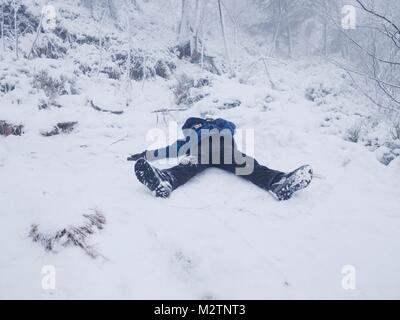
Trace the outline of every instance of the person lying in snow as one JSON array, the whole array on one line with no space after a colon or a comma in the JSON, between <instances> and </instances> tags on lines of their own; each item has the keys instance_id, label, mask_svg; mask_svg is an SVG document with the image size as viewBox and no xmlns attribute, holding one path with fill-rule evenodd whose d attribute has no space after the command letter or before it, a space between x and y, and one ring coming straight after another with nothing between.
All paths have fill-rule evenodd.
<instances>
[{"instance_id":1,"label":"person lying in snow","mask_svg":"<svg viewBox=\"0 0 400 320\"><path fill-rule=\"evenodd\" d=\"M185 139L179 140L167 147L155 150L145 151L128 157L127 161L136 161L134 168L137 179L149 189L157 197L167 198L173 190L184 184L190 179L210 167L215 167L236 174L269 192L279 200L289 200L295 192L307 187L311 182L313 175L313 169L307 164L289 173L280 172L259 164L256 160L239 151L233 138L236 127L234 123L220 118L216 119L188 118L182 127ZM161 170L151 165L148 161L182 156L186 156L180 164L169 169Z\"/></svg>"}]
</instances>

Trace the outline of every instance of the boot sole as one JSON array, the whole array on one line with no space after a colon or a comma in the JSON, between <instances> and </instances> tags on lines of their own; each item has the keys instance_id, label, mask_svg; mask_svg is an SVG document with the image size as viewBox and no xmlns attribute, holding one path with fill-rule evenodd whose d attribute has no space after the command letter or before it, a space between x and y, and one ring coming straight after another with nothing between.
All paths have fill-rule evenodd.
<instances>
[{"instance_id":1,"label":"boot sole","mask_svg":"<svg viewBox=\"0 0 400 320\"><path fill-rule=\"evenodd\" d=\"M285 181L280 189L274 192L278 200L287 200L291 198L294 193L307 187L311 183L313 176L313 171L310 165L306 165L301 167L294 172L293 176L288 179L288 181Z\"/></svg>"},{"instance_id":2,"label":"boot sole","mask_svg":"<svg viewBox=\"0 0 400 320\"><path fill-rule=\"evenodd\" d=\"M144 185L157 197L167 198L169 196L170 192L167 187L164 186L161 180L158 175L150 164L144 159L139 159L135 165L135 174L138 180Z\"/></svg>"}]
</instances>

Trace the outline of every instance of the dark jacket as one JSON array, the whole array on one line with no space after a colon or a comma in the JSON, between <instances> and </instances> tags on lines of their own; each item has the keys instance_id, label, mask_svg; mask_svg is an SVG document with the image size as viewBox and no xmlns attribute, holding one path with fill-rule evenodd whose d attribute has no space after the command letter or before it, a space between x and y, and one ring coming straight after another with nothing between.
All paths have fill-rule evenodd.
<instances>
[{"instance_id":1,"label":"dark jacket","mask_svg":"<svg viewBox=\"0 0 400 320\"><path fill-rule=\"evenodd\" d=\"M156 159L175 157L191 153L190 152L190 147L201 144L201 141L209 138L213 135L218 134L224 136L228 136L233 137L235 133L236 125L231 122L221 118L213 119L207 118L207 119L191 117L187 119L182 127L182 130L185 138L178 140L170 146L154 150L147 151L146 158L153 157L158 158Z\"/></svg>"}]
</instances>

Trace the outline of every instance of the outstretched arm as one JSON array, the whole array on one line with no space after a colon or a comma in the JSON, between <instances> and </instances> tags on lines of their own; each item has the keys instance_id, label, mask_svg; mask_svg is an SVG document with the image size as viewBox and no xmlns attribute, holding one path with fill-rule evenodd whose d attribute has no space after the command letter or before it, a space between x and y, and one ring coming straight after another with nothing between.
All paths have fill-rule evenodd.
<instances>
[{"instance_id":1,"label":"outstretched arm","mask_svg":"<svg viewBox=\"0 0 400 320\"><path fill-rule=\"evenodd\" d=\"M134 154L129 156L127 159L127 161L136 161L140 159L141 158L146 158L146 151L142 151L144 152Z\"/></svg>"},{"instance_id":2,"label":"outstretched arm","mask_svg":"<svg viewBox=\"0 0 400 320\"><path fill-rule=\"evenodd\" d=\"M130 161L136 161L141 158L144 158L150 161L163 159L165 158L169 158L176 157L179 155L179 151L181 148L186 142L185 140L177 140L176 142L171 145L166 147L153 150L146 150L140 153L135 154L128 157L127 160Z\"/></svg>"}]
</instances>

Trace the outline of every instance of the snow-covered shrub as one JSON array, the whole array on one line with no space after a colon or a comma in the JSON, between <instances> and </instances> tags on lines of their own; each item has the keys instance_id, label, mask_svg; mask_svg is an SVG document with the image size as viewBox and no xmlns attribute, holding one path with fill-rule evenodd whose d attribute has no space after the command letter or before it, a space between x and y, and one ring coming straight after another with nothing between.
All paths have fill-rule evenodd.
<instances>
[{"instance_id":1,"label":"snow-covered shrub","mask_svg":"<svg viewBox=\"0 0 400 320\"><path fill-rule=\"evenodd\" d=\"M392 122L381 116L368 116L360 120L346 131L345 139L349 141L362 143L365 146L371 151L375 153L377 160L386 165L387 165L394 159L399 156L398 149L400 149L400 140L396 139L396 132L391 128ZM394 126L396 128L396 122Z\"/></svg>"},{"instance_id":2,"label":"snow-covered shrub","mask_svg":"<svg viewBox=\"0 0 400 320\"><path fill-rule=\"evenodd\" d=\"M32 49L31 55L34 57L44 57L52 59L58 59L65 56L70 48L77 48L85 45L89 45L97 48L101 45L104 49L110 47L110 38L107 36L101 38L91 35L80 33L72 33L59 22L55 29L42 34L38 38Z\"/></svg>"},{"instance_id":3,"label":"snow-covered shrub","mask_svg":"<svg viewBox=\"0 0 400 320\"><path fill-rule=\"evenodd\" d=\"M32 84L33 88L40 90L43 90L46 95L50 98L54 98L60 95L77 94L78 92L76 88L76 84L74 79L69 78L64 75L57 75L51 74L46 70L42 70L34 74Z\"/></svg>"},{"instance_id":4,"label":"snow-covered shrub","mask_svg":"<svg viewBox=\"0 0 400 320\"><path fill-rule=\"evenodd\" d=\"M186 104L190 98L190 89L194 87L194 83L195 83L193 78L184 73L181 74L176 76L176 83L172 88L172 90L175 96L176 103L179 104L183 103Z\"/></svg>"},{"instance_id":5,"label":"snow-covered shrub","mask_svg":"<svg viewBox=\"0 0 400 320\"><path fill-rule=\"evenodd\" d=\"M9 135L14 135L19 136L23 134L23 125L16 125L10 124L3 120L0 120L0 135L8 136Z\"/></svg>"},{"instance_id":6,"label":"snow-covered shrub","mask_svg":"<svg viewBox=\"0 0 400 320\"><path fill-rule=\"evenodd\" d=\"M109 46L109 42L110 40L108 36L106 36L102 38L96 37L92 35L82 34L69 34L69 41L74 45L78 44L79 45L87 44L90 45L94 45L99 46L100 42L102 46L107 48Z\"/></svg>"},{"instance_id":7,"label":"snow-covered shrub","mask_svg":"<svg viewBox=\"0 0 400 320\"><path fill-rule=\"evenodd\" d=\"M79 64L78 68L81 73L85 75L87 75L91 73L92 71L92 66L87 63L79 63Z\"/></svg>"},{"instance_id":8,"label":"snow-covered shrub","mask_svg":"<svg viewBox=\"0 0 400 320\"><path fill-rule=\"evenodd\" d=\"M40 244L44 247L45 251L49 251L56 252L63 247L75 246L80 248L91 257L95 258L99 256L99 253L91 246L87 243L88 237L103 229L106 222L106 220L103 214L96 209L94 214L84 215L83 216L86 220L84 224L80 226L70 226L49 234L45 233L39 231L39 225L35 224L32 225L29 234L32 241Z\"/></svg>"},{"instance_id":9,"label":"snow-covered shrub","mask_svg":"<svg viewBox=\"0 0 400 320\"><path fill-rule=\"evenodd\" d=\"M171 48L171 52L173 52L180 60L185 59L190 61L191 63L202 64L203 69L215 74L221 75L222 73L221 69L225 69L222 62L217 61L216 57L211 56L204 53L203 56L197 51L192 52L190 40L184 43ZM222 70L225 72L227 70Z\"/></svg>"},{"instance_id":10,"label":"snow-covered shrub","mask_svg":"<svg viewBox=\"0 0 400 320\"><path fill-rule=\"evenodd\" d=\"M397 121L394 121L391 130L390 128L390 132L394 140L400 140L400 120L395 120Z\"/></svg>"},{"instance_id":11,"label":"snow-covered shrub","mask_svg":"<svg viewBox=\"0 0 400 320\"><path fill-rule=\"evenodd\" d=\"M155 74L161 77L166 79L170 77L173 72L176 68L176 66L174 63L167 61L159 60L157 61L156 62L154 67L155 73Z\"/></svg>"},{"instance_id":12,"label":"snow-covered shrub","mask_svg":"<svg viewBox=\"0 0 400 320\"><path fill-rule=\"evenodd\" d=\"M362 128L361 124L357 123L358 124L355 124L346 130L344 137L345 140L348 141L356 143L360 140Z\"/></svg>"},{"instance_id":13,"label":"snow-covered shrub","mask_svg":"<svg viewBox=\"0 0 400 320\"><path fill-rule=\"evenodd\" d=\"M396 156L392 151L391 149L385 146L382 146L375 151L376 156L379 161L385 165L389 165L391 161L393 161L396 157Z\"/></svg>"},{"instance_id":14,"label":"snow-covered shrub","mask_svg":"<svg viewBox=\"0 0 400 320\"><path fill-rule=\"evenodd\" d=\"M307 99L318 104L316 105L320 105L325 103L325 98L329 95L333 95L335 96L336 94L332 88L325 87L323 84L319 84L319 86L317 87L312 87L306 88L305 95L306 99Z\"/></svg>"},{"instance_id":15,"label":"snow-covered shrub","mask_svg":"<svg viewBox=\"0 0 400 320\"><path fill-rule=\"evenodd\" d=\"M42 99L39 100L38 108L39 110L43 110L48 109L52 107L60 108L63 106L61 105L52 99L46 99L48 100Z\"/></svg>"},{"instance_id":16,"label":"snow-covered shrub","mask_svg":"<svg viewBox=\"0 0 400 320\"><path fill-rule=\"evenodd\" d=\"M116 53L111 56L112 61L116 63L121 70L127 70L129 65L129 76L131 79L139 81L145 78L151 78L157 76L164 78L168 78L173 72L176 68L175 64L172 60L168 60L165 58L154 57L152 54L147 53L142 50L138 49L139 50L132 50L130 55L126 52L122 52ZM128 60L130 56L130 64Z\"/></svg>"},{"instance_id":17,"label":"snow-covered shrub","mask_svg":"<svg viewBox=\"0 0 400 320\"><path fill-rule=\"evenodd\" d=\"M326 128L330 127L336 122L334 121L340 120L339 116L338 116L334 114L326 114L321 122L320 126Z\"/></svg>"},{"instance_id":18,"label":"snow-covered shrub","mask_svg":"<svg viewBox=\"0 0 400 320\"><path fill-rule=\"evenodd\" d=\"M188 58L190 58L192 54L191 49L190 41L186 41L188 42L183 43L172 48L172 51L177 55L179 59Z\"/></svg>"},{"instance_id":19,"label":"snow-covered shrub","mask_svg":"<svg viewBox=\"0 0 400 320\"><path fill-rule=\"evenodd\" d=\"M232 99L234 100L225 101L222 106L218 107L218 109L223 110L228 109L232 109L240 106L241 105L241 101L237 99Z\"/></svg>"},{"instance_id":20,"label":"snow-covered shrub","mask_svg":"<svg viewBox=\"0 0 400 320\"><path fill-rule=\"evenodd\" d=\"M41 132L41 135L47 137L57 135L61 133L68 134L72 132L78 122L64 122L60 123L57 123L56 126L54 126L52 130L43 132Z\"/></svg>"},{"instance_id":21,"label":"snow-covered shrub","mask_svg":"<svg viewBox=\"0 0 400 320\"><path fill-rule=\"evenodd\" d=\"M400 148L396 148L392 150L392 152L396 157L400 156Z\"/></svg>"},{"instance_id":22,"label":"snow-covered shrub","mask_svg":"<svg viewBox=\"0 0 400 320\"><path fill-rule=\"evenodd\" d=\"M108 78L111 79L117 80L121 79L121 77L123 73L121 69L117 64L112 62L113 61L106 61L100 72L107 75Z\"/></svg>"},{"instance_id":23,"label":"snow-covered shrub","mask_svg":"<svg viewBox=\"0 0 400 320\"><path fill-rule=\"evenodd\" d=\"M31 33L36 32L39 24L39 18L34 15L29 11L27 6L23 4L18 4L18 1L16 1L17 7L17 31L20 35L26 33ZM1 19L4 26L13 26L9 28L4 27L3 31L6 37L13 37L14 27L14 6L11 0L7 0L2 3L1 10L2 8Z\"/></svg>"},{"instance_id":24,"label":"snow-covered shrub","mask_svg":"<svg viewBox=\"0 0 400 320\"><path fill-rule=\"evenodd\" d=\"M21 77L22 70L15 70L15 68L10 68L4 64L4 68L0 68L0 93L1 93L5 94L14 90L15 89L20 77Z\"/></svg>"},{"instance_id":25,"label":"snow-covered shrub","mask_svg":"<svg viewBox=\"0 0 400 320\"><path fill-rule=\"evenodd\" d=\"M192 104L201 100L207 95L200 89L205 86L209 86L211 82L206 78L201 78L197 80L190 76L185 73L182 73L176 76L176 81L173 87L171 88L175 96L175 100L177 104L192 105Z\"/></svg>"},{"instance_id":26,"label":"snow-covered shrub","mask_svg":"<svg viewBox=\"0 0 400 320\"><path fill-rule=\"evenodd\" d=\"M11 91L15 89L15 83L13 82L9 82L5 79L1 79L0 82L0 92L2 93L6 93Z\"/></svg>"},{"instance_id":27,"label":"snow-covered shrub","mask_svg":"<svg viewBox=\"0 0 400 320\"><path fill-rule=\"evenodd\" d=\"M64 57L67 53L68 49L64 41L52 33L49 33L44 36L40 37L33 47L32 49L31 56L34 57L54 59L58 59Z\"/></svg>"}]
</instances>

